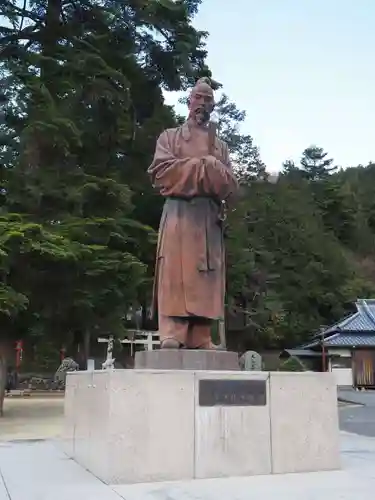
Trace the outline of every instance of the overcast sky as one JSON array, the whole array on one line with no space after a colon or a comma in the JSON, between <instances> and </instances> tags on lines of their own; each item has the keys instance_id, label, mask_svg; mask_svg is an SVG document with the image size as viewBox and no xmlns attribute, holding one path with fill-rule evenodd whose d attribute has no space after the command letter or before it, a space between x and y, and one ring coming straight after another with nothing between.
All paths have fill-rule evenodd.
<instances>
[{"instance_id":1,"label":"overcast sky","mask_svg":"<svg viewBox=\"0 0 375 500\"><path fill-rule=\"evenodd\" d=\"M213 72L213 77L223 84L224 90L239 107L247 111L247 119L242 131L252 134L270 171L278 170L285 159L299 159L301 152L311 144L316 144L328 151L338 165L344 166L363 164L375 159L375 63L375 0L231 0L204 0L195 21L195 26L210 33L208 41L208 63ZM176 103L178 95L168 95L167 102Z\"/></svg>"}]
</instances>

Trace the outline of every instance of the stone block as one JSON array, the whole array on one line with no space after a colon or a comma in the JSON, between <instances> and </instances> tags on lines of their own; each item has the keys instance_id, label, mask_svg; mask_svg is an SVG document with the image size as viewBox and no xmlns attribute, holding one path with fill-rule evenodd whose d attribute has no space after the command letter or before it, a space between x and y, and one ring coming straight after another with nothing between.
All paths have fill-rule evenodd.
<instances>
[{"instance_id":1,"label":"stone block","mask_svg":"<svg viewBox=\"0 0 375 500\"><path fill-rule=\"evenodd\" d=\"M234 373L222 373L202 372L196 375L195 384L195 478L204 478L238 476L246 476L271 473L270 433L268 373L254 372L250 375L244 372ZM202 381L211 379L226 381L243 381L247 382L264 381L265 396L264 405L238 406L225 405L203 406L199 405L199 385Z\"/></svg>"},{"instance_id":2,"label":"stone block","mask_svg":"<svg viewBox=\"0 0 375 500\"><path fill-rule=\"evenodd\" d=\"M259 406L233 406L219 405L204 407L199 405L199 384L202 379L229 381L262 379L264 383L264 391L268 394L267 373L224 372L155 370L115 370L111 371L78 372L67 375L67 389L64 450L79 463L108 484L116 484L227 476L260 473L269 473L271 460L269 453L270 429L267 399ZM224 391L221 396L225 399L230 393Z\"/></svg>"},{"instance_id":3,"label":"stone block","mask_svg":"<svg viewBox=\"0 0 375 500\"><path fill-rule=\"evenodd\" d=\"M63 449L70 456L74 457L78 463L84 464L86 468L96 475L106 474L109 465L107 461L109 451L108 428L109 430L110 377L108 371L81 371L83 372L69 372L69 384L66 384L65 401L64 407L65 415L62 440Z\"/></svg>"},{"instance_id":4,"label":"stone block","mask_svg":"<svg viewBox=\"0 0 375 500\"><path fill-rule=\"evenodd\" d=\"M135 369L177 370L208 370L217 371L222 370L231 371L235 371L239 370L239 362L237 353L217 350L213 350L161 349L162 350L138 351L135 355Z\"/></svg>"},{"instance_id":5,"label":"stone block","mask_svg":"<svg viewBox=\"0 0 375 500\"><path fill-rule=\"evenodd\" d=\"M112 484L188 479L194 477L194 386L191 372L155 372L132 370L116 370L110 373L111 381L110 424L107 434L111 452L108 458L110 468L107 476L99 475L105 482Z\"/></svg>"},{"instance_id":6,"label":"stone block","mask_svg":"<svg viewBox=\"0 0 375 500\"><path fill-rule=\"evenodd\" d=\"M272 469L274 473L287 473L332 470L340 468L339 451L339 433L337 397L337 391L334 376L330 373L318 373L310 372L302 373L270 372L270 415L272 443Z\"/></svg>"},{"instance_id":7,"label":"stone block","mask_svg":"<svg viewBox=\"0 0 375 500\"><path fill-rule=\"evenodd\" d=\"M68 373L65 408L64 448L67 454L108 484L121 484L276 473L325 470L339 468L338 427L336 389L334 378L329 374L311 373L271 373L265 372L169 370L112 370Z\"/></svg>"}]
</instances>

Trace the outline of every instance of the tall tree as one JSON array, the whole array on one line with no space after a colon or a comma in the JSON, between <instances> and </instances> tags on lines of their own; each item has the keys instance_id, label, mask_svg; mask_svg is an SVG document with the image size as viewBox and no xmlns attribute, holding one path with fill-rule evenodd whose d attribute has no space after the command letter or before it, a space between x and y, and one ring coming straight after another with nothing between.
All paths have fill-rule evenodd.
<instances>
[{"instance_id":1,"label":"tall tree","mask_svg":"<svg viewBox=\"0 0 375 500\"><path fill-rule=\"evenodd\" d=\"M266 175L266 167L261 159L259 149L254 143L253 138L248 134L241 133L241 126L244 122L246 118L246 112L238 109L234 102L232 102L226 94L222 94L216 105L215 110L218 121L218 132L220 136L228 145L231 156L232 163L241 184L246 184L256 179L263 179Z\"/></svg>"},{"instance_id":2,"label":"tall tree","mask_svg":"<svg viewBox=\"0 0 375 500\"><path fill-rule=\"evenodd\" d=\"M333 159L328 157L328 153L324 152L323 148L315 146L310 146L304 150L301 160L301 167L305 174L308 180L319 180L327 178L327 176L337 170L337 166L332 166Z\"/></svg>"},{"instance_id":3,"label":"tall tree","mask_svg":"<svg viewBox=\"0 0 375 500\"><path fill-rule=\"evenodd\" d=\"M295 163L293 160L286 160L282 165L282 175L286 177L290 180L297 180L297 181L303 178L303 174L301 170Z\"/></svg>"},{"instance_id":4,"label":"tall tree","mask_svg":"<svg viewBox=\"0 0 375 500\"><path fill-rule=\"evenodd\" d=\"M298 167L293 161L289 160L283 163L283 174L289 176L287 177L295 179L302 178L310 181L314 181L326 179L331 174L337 171L337 167L332 165L334 159L328 158L328 154L323 148L313 145L304 150L300 161L300 165Z\"/></svg>"},{"instance_id":5,"label":"tall tree","mask_svg":"<svg viewBox=\"0 0 375 500\"><path fill-rule=\"evenodd\" d=\"M201 72L209 73L205 65L204 33L194 29L191 21L200 1L116 0L29 0L21 8L15 0L5 0L0 7L0 18L7 21L0 26L0 44L2 48L1 79L10 83L5 87L7 103L1 134L2 186L2 223L0 230L3 282L0 309L2 330L10 341L15 335L52 336L60 341L68 341L72 335L85 338L103 332L122 333L125 313L130 304L139 300L155 239L153 210L145 207L151 195L145 182L145 170L150 161L156 137L162 129L175 123L173 111L164 105L162 89L179 90L195 80Z\"/></svg>"}]
</instances>

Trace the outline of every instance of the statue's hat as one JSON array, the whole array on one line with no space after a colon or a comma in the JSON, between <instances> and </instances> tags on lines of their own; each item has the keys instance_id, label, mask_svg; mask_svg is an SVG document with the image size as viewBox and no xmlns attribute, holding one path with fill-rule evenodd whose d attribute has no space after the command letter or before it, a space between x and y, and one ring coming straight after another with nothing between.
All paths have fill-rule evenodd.
<instances>
[{"instance_id":1,"label":"statue's hat","mask_svg":"<svg viewBox=\"0 0 375 500\"><path fill-rule=\"evenodd\" d=\"M199 79L198 79L195 85L192 89L190 94L199 93L212 96L214 96L211 79L207 77L203 77Z\"/></svg>"}]
</instances>

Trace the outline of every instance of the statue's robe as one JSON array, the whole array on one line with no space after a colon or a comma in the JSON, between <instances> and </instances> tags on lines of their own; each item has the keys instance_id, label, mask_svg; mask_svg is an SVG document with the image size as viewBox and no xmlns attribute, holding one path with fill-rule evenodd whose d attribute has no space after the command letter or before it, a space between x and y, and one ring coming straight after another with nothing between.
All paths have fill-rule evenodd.
<instances>
[{"instance_id":1,"label":"statue's robe","mask_svg":"<svg viewBox=\"0 0 375 500\"><path fill-rule=\"evenodd\" d=\"M164 131L158 139L153 161L148 170L154 185L166 199L160 225L157 253L153 307L158 309L159 316L184 318L197 317L212 319L222 318L224 314L225 270L225 259L222 228L219 218L222 200L226 200L237 191L238 186L231 169L227 145L216 137L214 148L210 153L216 160L205 159L209 154L208 129L192 126L187 122L180 127Z\"/></svg>"}]
</instances>

